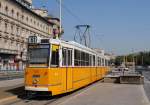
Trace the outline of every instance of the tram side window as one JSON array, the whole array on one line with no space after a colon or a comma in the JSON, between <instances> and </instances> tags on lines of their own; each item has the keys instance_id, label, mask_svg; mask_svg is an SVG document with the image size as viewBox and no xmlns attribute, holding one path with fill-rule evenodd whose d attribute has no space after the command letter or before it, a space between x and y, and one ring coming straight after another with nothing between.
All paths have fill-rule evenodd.
<instances>
[{"instance_id":1,"label":"tram side window","mask_svg":"<svg viewBox=\"0 0 150 105\"><path fill-rule=\"evenodd\" d=\"M99 56L98 59L98 66L101 66L101 61L100 63L101 58Z\"/></svg>"},{"instance_id":2,"label":"tram side window","mask_svg":"<svg viewBox=\"0 0 150 105\"><path fill-rule=\"evenodd\" d=\"M89 66L89 55L90 54L86 53L86 59L85 63L86 61L86 66Z\"/></svg>"},{"instance_id":3,"label":"tram side window","mask_svg":"<svg viewBox=\"0 0 150 105\"><path fill-rule=\"evenodd\" d=\"M78 65L77 54L77 50L74 50L74 65L77 66Z\"/></svg>"},{"instance_id":4,"label":"tram side window","mask_svg":"<svg viewBox=\"0 0 150 105\"><path fill-rule=\"evenodd\" d=\"M74 65L77 66L88 66L92 65L91 60L92 60L92 56L89 54L85 52L77 50L75 50L74 53Z\"/></svg>"},{"instance_id":5,"label":"tram side window","mask_svg":"<svg viewBox=\"0 0 150 105\"><path fill-rule=\"evenodd\" d=\"M97 57L97 66L99 66L99 57Z\"/></svg>"},{"instance_id":6,"label":"tram side window","mask_svg":"<svg viewBox=\"0 0 150 105\"><path fill-rule=\"evenodd\" d=\"M81 66L85 66L85 61L84 63L85 57L85 53L83 52L81 52Z\"/></svg>"},{"instance_id":7,"label":"tram side window","mask_svg":"<svg viewBox=\"0 0 150 105\"><path fill-rule=\"evenodd\" d=\"M81 61L80 60L80 51L76 50L74 50L74 65L76 66L80 66Z\"/></svg>"},{"instance_id":8,"label":"tram side window","mask_svg":"<svg viewBox=\"0 0 150 105\"><path fill-rule=\"evenodd\" d=\"M63 48L62 52L63 60L62 65L65 66L72 66L72 49L64 48Z\"/></svg>"},{"instance_id":9,"label":"tram side window","mask_svg":"<svg viewBox=\"0 0 150 105\"><path fill-rule=\"evenodd\" d=\"M62 54L63 60L62 65L65 66L67 65L67 49L64 49L63 47Z\"/></svg>"},{"instance_id":10,"label":"tram side window","mask_svg":"<svg viewBox=\"0 0 150 105\"><path fill-rule=\"evenodd\" d=\"M105 58L105 66L109 65L107 64L107 60Z\"/></svg>"},{"instance_id":11,"label":"tram side window","mask_svg":"<svg viewBox=\"0 0 150 105\"><path fill-rule=\"evenodd\" d=\"M100 66L102 66L102 58L100 58L99 63Z\"/></svg>"},{"instance_id":12,"label":"tram side window","mask_svg":"<svg viewBox=\"0 0 150 105\"><path fill-rule=\"evenodd\" d=\"M105 62L103 57L102 60L102 66L104 66L104 62Z\"/></svg>"},{"instance_id":13,"label":"tram side window","mask_svg":"<svg viewBox=\"0 0 150 105\"><path fill-rule=\"evenodd\" d=\"M72 50L70 49L68 49L68 66L72 66Z\"/></svg>"},{"instance_id":14,"label":"tram side window","mask_svg":"<svg viewBox=\"0 0 150 105\"><path fill-rule=\"evenodd\" d=\"M90 56L89 62L89 66L92 66L92 55L90 53L89 58Z\"/></svg>"},{"instance_id":15,"label":"tram side window","mask_svg":"<svg viewBox=\"0 0 150 105\"><path fill-rule=\"evenodd\" d=\"M102 62L101 64L101 58L99 56L97 62L98 62L98 66L101 66Z\"/></svg>"},{"instance_id":16,"label":"tram side window","mask_svg":"<svg viewBox=\"0 0 150 105\"><path fill-rule=\"evenodd\" d=\"M58 67L59 65L59 46L57 45L52 45L52 51L51 62L51 66L55 66Z\"/></svg>"},{"instance_id":17,"label":"tram side window","mask_svg":"<svg viewBox=\"0 0 150 105\"><path fill-rule=\"evenodd\" d=\"M95 56L93 54L93 66L95 66Z\"/></svg>"}]
</instances>

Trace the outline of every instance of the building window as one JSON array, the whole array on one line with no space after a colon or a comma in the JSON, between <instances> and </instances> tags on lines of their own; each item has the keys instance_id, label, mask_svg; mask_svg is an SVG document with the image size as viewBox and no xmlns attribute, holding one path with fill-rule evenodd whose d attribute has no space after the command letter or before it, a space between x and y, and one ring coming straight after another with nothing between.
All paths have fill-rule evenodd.
<instances>
[{"instance_id":1,"label":"building window","mask_svg":"<svg viewBox=\"0 0 150 105\"><path fill-rule=\"evenodd\" d=\"M19 35L19 27L17 25L16 31L16 35Z\"/></svg>"},{"instance_id":2,"label":"building window","mask_svg":"<svg viewBox=\"0 0 150 105\"><path fill-rule=\"evenodd\" d=\"M1 29L2 23L2 19L0 19L0 31L2 31L2 27Z\"/></svg>"},{"instance_id":3,"label":"building window","mask_svg":"<svg viewBox=\"0 0 150 105\"><path fill-rule=\"evenodd\" d=\"M9 24L5 23L5 32L7 32L8 25Z\"/></svg>"},{"instance_id":4,"label":"building window","mask_svg":"<svg viewBox=\"0 0 150 105\"><path fill-rule=\"evenodd\" d=\"M14 15L14 10L12 8L11 12L13 18Z\"/></svg>"},{"instance_id":5,"label":"building window","mask_svg":"<svg viewBox=\"0 0 150 105\"><path fill-rule=\"evenodd\" d=\"M0 1L0 12L4 12L2 10L2 3Z\"/></svg>"},{"instance_id":6,"label":"building window","mask_svg":"<svg viewBox=\"0 0 150 105\"><path fill-rule=\"evenodd\" d=\"M39 26L39 22L38 21L37 26Z\"/></svg>"},{"instance_id":7,"label":"building window","mask_svg":"<svg viewBox=\"0 0 150 105\"><path fill-rule=\"evenodd\" d=\"M8 7L6 5L5 10L5 11L8 16Z\"/></svg>"},{"instance_id":8,"label":"building window","mask_svg":"<svg viewBox=\"0 0 150 105\"><path fill-rule=\"evenodd\" d=\"M35 20L34 22L34 26L36 24Z\"/></svg>"},{"instance_id":9,"label":"building window","mask_svg":"<svg viewBox=\"0 0 150 105\"><path fill-rule=\"evenodd\" d=\"M22 15L22 20L24 20L24 15Z\"/></svg>"},{"instance_id":10,"label":"building window","mask_svg":"<svg viewBox=\"0 0 150 105\"><path fill-rule=\"evenodd\" d=\"M0 1L0 3L0 9L2 6Z\"/></svg>"},{"instance_id":11,"label":"building window","mask_svg":"<svg viewBox=\"0 0 150 105\"><path fill-rule=\"evenodd\" d=\"M17 12L17 19L19 19L19 12Z\"/></svg>"},{"instance_id":12,"label":"building window","mask_svg":"<svg viewBox=\"0 0 150 105\"><path fill-rule=\"evenodd\" d=\"M28 17L26 17L26 21L28 22Z\"/></svg>"},{"instance_id":13,"label":"building window","mask_svg":"<svg viewBox=\"0 0 150 105\"><path fill-rule=\"evenodd\" d=\"M14 29L12 24L11 27L11 32L13 35L13 29Z\"/></svg>"},{"instance_id":14,"label":"building window","mask_svg":"<svg viewBox=\"0 0 150 105\"><path fill-rule=\"evenodd\" d=\"M48 27L46 29L48 32Z\"/></svg>"}]
</instances>

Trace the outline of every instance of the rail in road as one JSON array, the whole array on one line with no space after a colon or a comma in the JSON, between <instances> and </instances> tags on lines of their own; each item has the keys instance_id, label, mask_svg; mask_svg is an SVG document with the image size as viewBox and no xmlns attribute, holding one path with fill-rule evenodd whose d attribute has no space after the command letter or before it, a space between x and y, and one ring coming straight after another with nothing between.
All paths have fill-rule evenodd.
<instances>
[{"instance_id":1,"label":"rail in road","mask_svg":"<svg viewBox=\"0 0 150 105\"><path fill-rule=\"evenodd\" d=\"M62 97L58 96L60 97L56 96L58 97L22 97L22 98L8 104L4 104L7 105L48 105L56 101L60 98Z\"/></svg>"}]
</instances>

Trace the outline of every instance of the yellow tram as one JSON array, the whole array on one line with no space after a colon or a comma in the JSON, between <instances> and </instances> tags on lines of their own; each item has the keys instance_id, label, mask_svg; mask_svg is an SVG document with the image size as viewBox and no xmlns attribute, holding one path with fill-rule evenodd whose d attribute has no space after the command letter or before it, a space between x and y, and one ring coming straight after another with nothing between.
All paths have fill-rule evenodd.
<instances>
[{"instance_id":1,"label":"yellow tram","mask_svg":"<svg viewBox=\"0 0 150 105\"><path fill-rule=\"evenodd\" d=\"M28 53L28 64L25 70L25 90L31 92L46 92L50 95L56 95L72 91L80 88L103 78L105 74L109 71L109 65L108 67L109 58L105 56L105 55L94 50L90 48L84 46L80 44L73 41L64 41L56 39L39 39L35 36L31 36L30 38L29 36Z\"/></svg>"}]
</instances>

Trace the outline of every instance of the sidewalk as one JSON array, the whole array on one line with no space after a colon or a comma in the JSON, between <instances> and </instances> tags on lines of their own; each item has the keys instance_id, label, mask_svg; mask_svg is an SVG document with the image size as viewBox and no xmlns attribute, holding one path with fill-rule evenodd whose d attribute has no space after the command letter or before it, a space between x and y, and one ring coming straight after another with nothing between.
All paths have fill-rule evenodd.
<instances>
[{"instance_id":1,"label":"sidewalk","mask_svg":"<svg viewBox=\"0 0 150 105\"><path fill-rule=\"evenodd\" d=\"M23 78L24 76L24 71L13 71L10 70L6 71L0 71L0 82L2 80L6 80L19 78Z\"/></svg>"},{"instance_id":2,"label":"sidewalk","mask_svg":"<svg viewBox=\"0 0 150 105\"><path fill-rule=\"evenodd\" d=\"M0 88L2 88L3 86L3 88L7 87L11 87L16 86L22 84L23 84L24 80L23 78L19 78L19 79L5 80L0 81Z\"/></svg>"},{"instance_id":3,"label":"sidewalk","mask_svg":"<svg viewBox=\"0 0 150 105\"><path fill-rule=\"evenodd\" d=\"M68 98L65 100L60 101L53 104L51 105L150 105L149 101L144 91L143 85L139 85L123 84L104 83L99 83L94 86L91 87L72 97Z\"/></svg>"},{"instance_id":4,"label":"sidewalk","mask_svg":"<svg viewBox=\"0 0 150 105\"><path fill-rule=\"evenodd\" d=\"M24 80L25 79L21 78L20 79L6 80L0 81L0 104L4 102L5 101L13 99L16 99L18 95L22 94L24 90L23 84Z\"/></svg>"}]
</instances>

